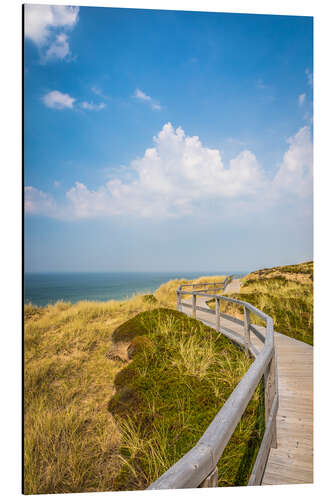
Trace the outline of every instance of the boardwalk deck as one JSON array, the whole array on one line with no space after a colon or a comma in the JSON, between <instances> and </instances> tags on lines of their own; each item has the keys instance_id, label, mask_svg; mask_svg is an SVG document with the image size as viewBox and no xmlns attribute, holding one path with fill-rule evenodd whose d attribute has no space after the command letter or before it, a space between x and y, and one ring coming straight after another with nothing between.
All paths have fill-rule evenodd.
<instances>
[{"instance_id":1,"label":"boardwalk deck","mask_svg":"<svg viewBox=\"0 0 333 500\"><path fill-rule=\"evenodd\" d=\"M279 399L279 407L277 417L277 449L271 449L262 483L262 485L295 484L313 483L313 348L309 345L291 338L285 335L275 332L275 343L277 352ZM197 310L196 318L210 326L215 327L210 314ZM231 328L235 331L242 334L242 327L221 318L221 327ZM239 280L234 280L226 289L224 294L239 292ZM197 305L204 308L207 298L197 296ZM251 334L251 341L257 347L261 346L255 335ZM184 308L182 312L191 315L191 308ZM264 332L263 328L257 327L259 331ZM192 301L183 301L190 304Z\"/></svg>"}]
</instances>

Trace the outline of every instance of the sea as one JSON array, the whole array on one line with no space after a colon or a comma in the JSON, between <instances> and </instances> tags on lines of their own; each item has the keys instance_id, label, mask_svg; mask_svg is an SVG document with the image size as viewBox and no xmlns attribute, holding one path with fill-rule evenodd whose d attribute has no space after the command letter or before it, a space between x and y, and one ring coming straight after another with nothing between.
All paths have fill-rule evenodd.
<instances>
[{"instance_id":1,"label":"sea","mask_svg":"<svg viewBox=\"0 0 333 500\"><path fill-rule=\"evenodd\" d=\"M231 272L216 271L214 272L189 272L185 273L181 272L79 272L25 273L24 280L24 302L33 304L39 306L44 306L55 303L60 300L73 303L84 300L95 301L122 300L128 298L137 293L152 293L164 283L170 280L184 278L190 280L203 276L216 275L233 275L235 278L243 276L248 272Z\"/></svg>"}]
</instances>

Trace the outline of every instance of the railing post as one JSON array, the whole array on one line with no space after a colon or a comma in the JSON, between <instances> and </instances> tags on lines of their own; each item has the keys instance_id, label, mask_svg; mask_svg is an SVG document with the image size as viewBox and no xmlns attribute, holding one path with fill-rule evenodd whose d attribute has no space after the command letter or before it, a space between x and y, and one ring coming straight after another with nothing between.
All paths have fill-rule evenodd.
<instances>
[{"instance_id":1,"label":"railing post","mask_svg":"<svg viewBox=\"0 0 333 500\"><path fill-rule=\"evenodd\" d=\"M192 298L192 317L195 318L196 318L196 295L197 294L193 293Z\"/></svg>"},{"instance_id":2,"label":"railing post","mask_svg":"<svg viewBox=\"0 0 333 500\"><path fill-rule=\"evenodd\" d=\"M245 349L248 355L249 355L250 337L250 314L248 309L244 305L244 331L245 345Z\"/></svg>"},{"instance_id":3,"label":"railing post","mask_svg":"<svg viewBox=\"0 0 333 500\"><path fill-rule=\"evenodd\" d=\"M215 468L207 477L199 486L201 488L213 487L217 487L218 481L218 470L217 465Z\"/></svg>"},{"instance_id":4,"label":"railing post","mask_svg":"<svg viewBox=\"0 0 333 500\"><path fill-rule=\"evenodd\" d=\"M220 298L216 298L215 310L216 316L216 331L219 332L220 332Z\"/></svg>"},{"instance_id":5,"label":"railing post","mask_svg":"<svg viewBox=\"0 0 333 500\"><path fill-rule=\"evenodd\" d=\"M275 352L274 348L272 358L268 366L264 376L265 382L265 422L267 426L267 424L272 407L274 399L276 392L276 381ZM277 439L276 420L276 416L272 425L272 435L271 448L277 448Z\"/></svg>"},{"instance_id":6,"label":"railing post","mask_svg":"<svg viewBox=\"0 0 333 500\"><path fill-rule=\"evenodd\" d=\"M179 290L177 290L177 310L180 311L181 311L181 294Z\"/></svg>"}]
</instances>

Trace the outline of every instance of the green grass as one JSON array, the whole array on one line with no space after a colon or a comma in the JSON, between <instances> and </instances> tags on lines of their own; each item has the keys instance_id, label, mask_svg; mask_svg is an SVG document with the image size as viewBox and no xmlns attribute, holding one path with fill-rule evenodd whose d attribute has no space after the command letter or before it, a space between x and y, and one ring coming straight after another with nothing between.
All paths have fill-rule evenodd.
<instances>
[{"instance_id":1,"label":"green grass","mask_svg":"<svg viewBox=\"0 0 333 500\"><path fill-rule=\"evenodd\" d=\"M313 262L308 262L301 264L269 268L254 272L241 279L241 294L230 294L231 297L249 302L273 318L275 330L286 335L309 344L313 346ZM243 319L243 308L233 304L228 304L221 302L223 312ZM251 313L250 318L251 323L265 325L259 318ZM213 302L210 307L215 307Z\"/></svg>"},{"instance_id":2,"label":"green grass","mask_svg":"<svg viewBox=\"0 0 333 500\"><path fill-rule=\"evenodd\" d=\"M244 352L222 335L199 322L173 310L162 308L140 314L119 327L114 334L114 341L119 342L147 339L146 347L138 351L132 362L117 374L115 381L117 391L109 403L109 410L117 421L122 433L121 458L123 465L116 479L116 489L123 490L145 488L155 480L194 446L247 370L251 362ZM264 429L262 401L259 388L256 392L232 437L219 463L219 486L246 485L251 471Z\"/></svg>"},{"instance_id":3,"label":"green grass","mask_svg":"<svg viewBox=\"0 0 333 500\"><path fill-rule=\"evenodd\" d=\"M24 344L25 349L24 386L24 409L25 417L24 440L24 490L26 494L107 491L114 489L114 479L121 466L118 456L121 435L115 420L108 411L108 402L114 391L114 378L123 365L121 361L109 360L105 355L109 349L113 330L123 322L140 311L149 310L151 306L137 296L127 301L65 303L61 302L45 307L25 306L25 321Z\"/></svg>"},{"instance_id":4,"label":"green grass","mask_svg":"<svg viewBox=\"0 0 333 500\"><path fill-rule=\"evenodd\" d=\"M175 311L177 286L187 280L175 280L162 285L152 296L137 295L126 301L63 303L41 307L30 304L25 306L24 341L24 396L25 427L24 432L24 490L26 494L108 491L145 487L182 455L183 451L192 447L215 415L249 365L249 360L242 351L221 336L217 340L215 332ZM220 485L244 484L256 451L262 430L262 411L258 390L249 406L245 419L240 423L222 458L219 480ZM131 398L132 393L148 406L133 416ZM131 378L124 387L122 380L124 370L135 370L135 388ZM128 359L127 349L132 342L132 361ZM209 277L208 281L222 281L223 277ZM124 396L126 405L121 407Z\"/></svg>"}]
</instances>

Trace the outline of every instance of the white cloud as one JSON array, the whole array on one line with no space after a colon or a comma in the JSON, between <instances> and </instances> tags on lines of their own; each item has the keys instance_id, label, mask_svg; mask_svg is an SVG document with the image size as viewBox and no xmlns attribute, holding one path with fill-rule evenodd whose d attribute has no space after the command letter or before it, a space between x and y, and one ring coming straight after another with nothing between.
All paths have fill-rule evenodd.
<instances>
[{"instance_id":1,"label":"white cloud","mask_svg":"<svg viewBox=\"0 0 333 500\"><path fill-rule=\"evenodd\" d=\"M79 7L43 5L35 5L27 4L24 6L25 20L24 27L25 37L31 39L41 51L41 56L44 60L57 58L64 59L70 54L68 39L63 30L68 30L73 28L78 21L79 15Z\"/></svg>"},{"instance_id":2,"label":"white cloud","mask_svg":"<svg viewBox=\"0 0 333 500\"><path fill-rule=\"evenodd\" d=\"M90 102L84 101L78 103L76 98L73 97L68 94L55 90L44 95L42 99L44 103L47 107L60 110L67 109L74 109L74 102L80 107L85 110L92 111L98 111L104 109L106 106L104 102L98 104ZM75 108L77 107L75 104Z\"/></svg>"},{"instance_id":3,"label":"white cloud","mask_svg":"<svg viewBox=\"0 0 333 500\"><path fill-rule=\"evenodd\" d=\"M309 86L313 87L313 73L307 68L305 71L305 73L307 76Z\"/></svg>"},{"instance_id":4,"label":"white cloud","mask_svg":"<svg viewBox=\"0 0 333 500\"><path fill-rule=\"evenodd\" d=\"M303 93L299 95L298 100L299 106L302 106L304 103L306 98L306 94L304 93Z\"/></svg>"},{"instance_id":5,"label":"white cloud","mask_svg":"<svg viewBox=\"0 0 333 500\"><path fill-rule=\"evenodd\" d=\"M141 101L147 102L151 107L154 110L160 110L163 108L162 107L159 102L153 99L152 98L152 97L146 94L141 90L137 88L133 96L133 97Z\"/></svg>"},{"instance_id":6,"label":"white cloud","mask_svg":"<svg viewBox=\"0 0 333 500\"><path fill-rule=\"evenodd\" d=\"M59 212L53 199L51 195L45 193L31 186L26 186L24 192L24 203L25 213L35 215L41 214L47 216L55 217L59 216Z\"/></svg>"},{"instance_id":7,"label":"white cloud","mask_svg":"<svg viewBox=\"0 0 333 500\"><path fill-rule=\"evenodd\" d=\"M134 97L138 98L138 99L150 102L152 101L152 98L144 93L144 92L139 89L136 89L135 94L134 92Z\"/></svg>"},{"instance_id":8,"label":"white cloud","mask_svg":"<svg viewBox=\"0 0 333 500\"><path fill-rule=\"evenodd\" d=\"M48 93L43 97L43 101L46 106L50 108L62 110L60 109L73 109L73 105L76 100L76 99L67 94L61 92L57 90L55 90Z\"/></svg>"},{"instance_id":9,"label":"white cloud","mask_svg":"<svg viewBox=\"0 0 333 500\"><path fill-rule=\"evenodd\" d=\"M66 194L68 203L66 210L63 206L58 216L72 218L89 218L113 216L122 214L145 217L176 217L194 213L209 214L212 206L215 214L222 216L228 211L238 214L252 206L259 210L269 203L275 203L285 196L302 197L310 193L312 185L312 142L309 127L304 127L294 136L288 139L289 148L273 181L268 179L253 152L244 150L230 161L228 168L224 166L219 150L204 147L197 136L186 136L181 126L175 129L167 122L154 140L154 146L145 150L144 156L133 161L127 170L126 182L118 175L95 190L91 190L81 182L77 182ZM45 205L42 197L41 212Z\"/></svg>"},{"instance_id":10,"label":"white cloud","mask_svg":"<svg viewBox=\"0 0 333 500\"><path fill-rule=\"evenodd\" d=\"M104 102L102 102L99 104L90 103L86 101L84 101L80 103L80 105L81 107L86 110L94 110L96 111L104 109L106 106Z\"/></svg>"},{"instance_id":11,"label":"white cloud","mask_svg":"<svg viewBox=\"0 0 333 500\"><path fill-rule=\"evenodd\" d=\"M50 46L46 52L45 57L47 59L63 59L70 54L70 52L68 40L68 36L64 33L60 33L56 38L55 40Z\"/></svg>"},{"instance_id":12,"label":"white cloud","mask_svg":"<svg viewBox=\"0 0 333 500\"><path fill-rule=\"evenodd\" d=\"M282 164L281 164L273 182L273 190L277 196L285 191L303 197L311 195L313 186L313 147L310 129L308 126L304 126L293 136L287 140L289 147L288 151L284 154Z\"/></svg>"}]
</instances>

